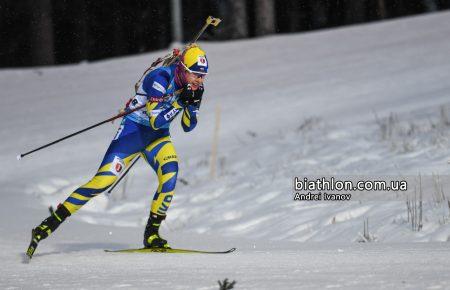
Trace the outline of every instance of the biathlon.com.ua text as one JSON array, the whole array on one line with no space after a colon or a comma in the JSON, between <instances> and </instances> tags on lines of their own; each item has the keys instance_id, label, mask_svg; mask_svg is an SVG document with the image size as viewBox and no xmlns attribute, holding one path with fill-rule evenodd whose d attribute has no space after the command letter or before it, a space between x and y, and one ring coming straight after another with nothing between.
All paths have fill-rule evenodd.
<instances>
[{"instance_id":1,"label":"biathlon.com.ua text","mask_svg":"<svg viewBox=\"0 0 450 290\"><path fill-rule=\"evenodd\" d=\"M388 181L384 180L340 180L333 177L328 178L322 177L313 179L294 177L294 191L295 193L294 200L311 200L315 201L326 200L350 200L352 196L349 192L354 191L408 191L408 184L406 180L392 180ZM328 193L331 192L337 192L343 191L346 193ZM308 193L299 193L302 191L306 192Z\"/></svg>"}]
</instances>

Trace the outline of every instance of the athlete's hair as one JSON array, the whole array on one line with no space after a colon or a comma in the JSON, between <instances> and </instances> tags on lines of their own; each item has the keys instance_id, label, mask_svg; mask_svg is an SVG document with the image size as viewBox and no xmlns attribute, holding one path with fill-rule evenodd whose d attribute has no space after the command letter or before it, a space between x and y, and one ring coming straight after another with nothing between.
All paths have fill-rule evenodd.
<instances>
[{"instance_id":1,"label":"athlete's hair","mask_svg":"<svg viewBox=\"0 0 450 290\"><path fill-rule=\"evenodd\" d=\"M177 84L177 85L181 87L187 84L186 75L186 71L180 60L177 63L175 70L175 81Z\"/></svg>"}]
</instances>

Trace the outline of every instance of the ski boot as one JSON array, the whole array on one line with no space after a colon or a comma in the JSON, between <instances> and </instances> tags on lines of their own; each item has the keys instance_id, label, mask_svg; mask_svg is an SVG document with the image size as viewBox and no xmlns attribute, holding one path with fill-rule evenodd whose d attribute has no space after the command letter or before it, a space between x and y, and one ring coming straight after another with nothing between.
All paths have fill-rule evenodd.
<instances>
[{"instance_id":1,"label":"ski boot","mask_svg":"<svg viewBox=\"0 0 450 290\"><path fill-rule=\"evenodd\" d=\"M171 248L166 240L162 238L161 237L158 232L159 232L159 228L161 223L165 218L165 216L159 215L152 213L151 212L145 229L144 235L144 239L143 243L145 248L162 248L169 249Z\"/></svg>"},{"instance_id":2,"label":"ski boot","mask_svg":"<svg viewBox=\"0 0 450 290\"><path fill-rule=\"evenodd\" d=\"M40 241L46 238L59 227L59 226L67 217L71 215L67 208L60 204L55 212L50 208L51 215L47 218L38 226L32 230L32 236L31 241L26 254L31 259Z\"/></svg>"}]
</instances>

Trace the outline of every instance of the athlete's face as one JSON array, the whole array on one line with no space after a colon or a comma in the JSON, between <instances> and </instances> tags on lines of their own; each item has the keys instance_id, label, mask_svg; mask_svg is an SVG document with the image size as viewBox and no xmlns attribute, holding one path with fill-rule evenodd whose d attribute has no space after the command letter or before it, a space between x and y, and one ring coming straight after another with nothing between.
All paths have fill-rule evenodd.
<instances>
[{"instance_id":1,"label":"athlete's face","mask_svg":"<svg viewBox=\"0 0 450 290\"><path fill-rule=\"evenodd\" d=\"M197 90L203 83L206 75L202 74L193 73L186 71L186 80L188 84L190 84L193 90Z\"/></svg>"}]
</instances>

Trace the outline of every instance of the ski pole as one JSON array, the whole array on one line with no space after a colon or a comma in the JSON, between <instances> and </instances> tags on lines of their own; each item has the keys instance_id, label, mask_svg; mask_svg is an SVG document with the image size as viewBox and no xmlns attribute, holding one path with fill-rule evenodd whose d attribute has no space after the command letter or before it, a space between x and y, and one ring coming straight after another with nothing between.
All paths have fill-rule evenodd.
<instances>
[{"instance_id":1,"label":"ski pole","mask_svg":"<svg viewBox=\"0 0 450 290\"><path fill-rule=\"evenodd\" d=\"M120 177L111 187L107 192L109 195L112 191L119 183L125 176L137 161L139 160L140 156L139 154L133 161L123 174Z\"/></svg>"},{"instance_id":2,"label":"ski pole","mask_svg":"<svg viewBox=\"0 0 450 290\"><path fill-rule=\"evenodd\" d=\"M28 152L17 155L17 160L19 160L28 155L35 152L50 146L77 135L94 128L122 117L127 115L133 112L143 108L147 105L145 104L142 105L128 111L124 112L121 113L115 116L103 121L71 134L63 137L52 142L44 145Z\"/></svg>"}]
</instances>

